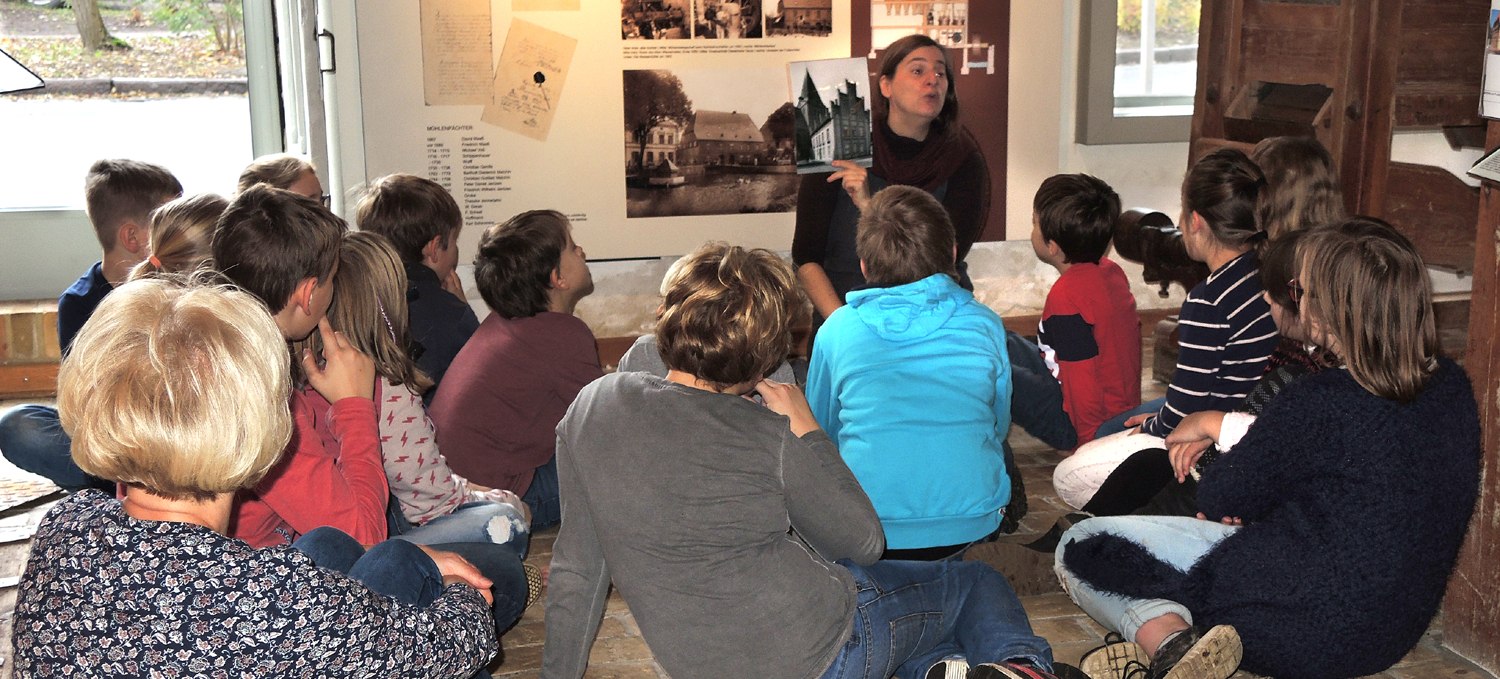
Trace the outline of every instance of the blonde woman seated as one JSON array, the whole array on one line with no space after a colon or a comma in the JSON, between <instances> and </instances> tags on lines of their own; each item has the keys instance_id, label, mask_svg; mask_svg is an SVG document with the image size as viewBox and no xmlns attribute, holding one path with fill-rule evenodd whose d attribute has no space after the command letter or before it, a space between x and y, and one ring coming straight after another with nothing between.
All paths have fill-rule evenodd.
<instances>
[{"instance_id":1,"label":"blonde woman seated","mask_svg":"<svg viewBox=\"0 0 1500 679\"><path fill-rule=\"evenodd\" d=\"M73 439L73 457L86 472L124 485L123 500L90 489L62 500L38 527L15 609L14 676L146 676L463 677L481 667L498 649L485 594L490 585L460 558L391 540L343 563L320 562L318 555L359 549L351 538L328 527L311 531L291 547L256 548L225 536L236 491L255 484L279 458L291 435L289 359L282 336L265 307L243 291L186 284L180 278L133 281L111 293L85 325L59 375L59 408L63 425Z\"/></svg>"}]
</instances>

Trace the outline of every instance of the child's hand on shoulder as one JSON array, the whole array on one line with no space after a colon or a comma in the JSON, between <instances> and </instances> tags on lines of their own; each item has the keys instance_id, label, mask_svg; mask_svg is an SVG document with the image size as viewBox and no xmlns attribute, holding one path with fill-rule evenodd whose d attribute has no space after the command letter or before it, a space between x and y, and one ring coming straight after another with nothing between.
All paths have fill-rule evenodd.
<instances>
[{"instance_id":1,"label":"child's hand on shoulder","mask_svg":"<svg viewBox=\"0 0 1500 679\"><path fill-rule=\"evenodd\" d=\"M793 384L778 382L767 379L756 384L754 388L764 401L765 407L790 419L790 428L793 434L799 437L822 428L813 415L803 392Z\"/></svg>"},{"instance_id":2,"label":"child's hand on shoulder","mask_svg":"<svg viewBox=\"0 0 1500 679\"><path fill-rule=\"evenodd\" d=\"M334 331L325 318L319 321L318 329L323 343L323 366L319 366L317 359L310 351L305 351L302 360L309 384L331 404L345 398L358 397L373 399L375 370L373 360L354 347L340 332Z\"/></svg>"}]
</instances>

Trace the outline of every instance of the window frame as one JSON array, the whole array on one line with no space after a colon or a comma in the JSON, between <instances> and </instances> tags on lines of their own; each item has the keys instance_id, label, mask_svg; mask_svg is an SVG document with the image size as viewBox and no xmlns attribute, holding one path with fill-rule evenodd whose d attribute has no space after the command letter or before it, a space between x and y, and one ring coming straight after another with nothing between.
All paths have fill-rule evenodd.
<instances>
[{"instance_id":1,"label":"window frame","mask_svg":"<svg viewBox=\"0 0 1500 679\"><path fill-rule=\"evenodd\" d=\"M1190 140L1192 115L1150 116L1115 116L1114 85L1118 0L1081 0L1077 104L1075 142L1088 145L1183 142Z\"/></svg>"}]
</instances>

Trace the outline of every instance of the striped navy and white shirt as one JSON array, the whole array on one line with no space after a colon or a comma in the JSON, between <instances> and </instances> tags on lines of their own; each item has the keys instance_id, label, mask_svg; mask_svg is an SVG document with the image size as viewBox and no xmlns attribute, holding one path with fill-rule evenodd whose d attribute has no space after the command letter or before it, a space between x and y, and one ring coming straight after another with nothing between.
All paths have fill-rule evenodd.
<instances>
[{"instance_id":1,"label":"striped navy and white shirt","mask_svg":"<svg viewBox=\"0 0 1500 679\"><path fill-rule=\"evenodd\" d=\"M1172 432L1186 415L1203 410L1231 411L1240 404L1262 376L1280 338L1263 294L1257 253L1252 250L1237 257L1218 269L1189 293L1180 311L1178 362L1161 410L1142 424L1141 432L1163 437Z\"/></svg>"}]
</instances>

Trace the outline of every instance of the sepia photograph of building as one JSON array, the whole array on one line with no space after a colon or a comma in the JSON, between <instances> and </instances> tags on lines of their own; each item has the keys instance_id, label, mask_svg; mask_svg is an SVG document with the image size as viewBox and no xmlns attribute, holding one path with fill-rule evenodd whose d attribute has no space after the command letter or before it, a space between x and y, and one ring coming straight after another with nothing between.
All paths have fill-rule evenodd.
<instances>
[{"instance_id":1,"label":"sepia photograph of building","mask_svg":"<svg viewBox=\"0 0 1500 679\"><path fill-rule=\"evenodd\" d=\"M765 12L765 32L767 36L812 36L821 37L830 35L832 28L832 0L767 0Z\"/></svg>"},{"instance_id":2,"label":"sepia photograph of building","mask_svg":"<svg viewBox=\"0 0 1500 679\"><path fill-rule=\"evenodd\" d=\"M785 99L784 75L777 69L661 69L624 71L624 136L627 195L626 213L628 218L781 212L794 210L798 181L794 160L796 112Z\"/></svg>"},{"instance_id":3,"label":"sepia photograph of building","mask_svg":"<svg viewBox=\"0 0 1500 679\"><path fill-rule=\"evenodd\" d=\"M794 102L796 117L795 144L797 171L801 173L827 172L836 169L829 163L834 160L847 160L866 166L872 163L871 120L867 91L869 86L868 61L862 58L793 62L788 65L789 81L796 86Z\"/></svg>"}]
</instances>

